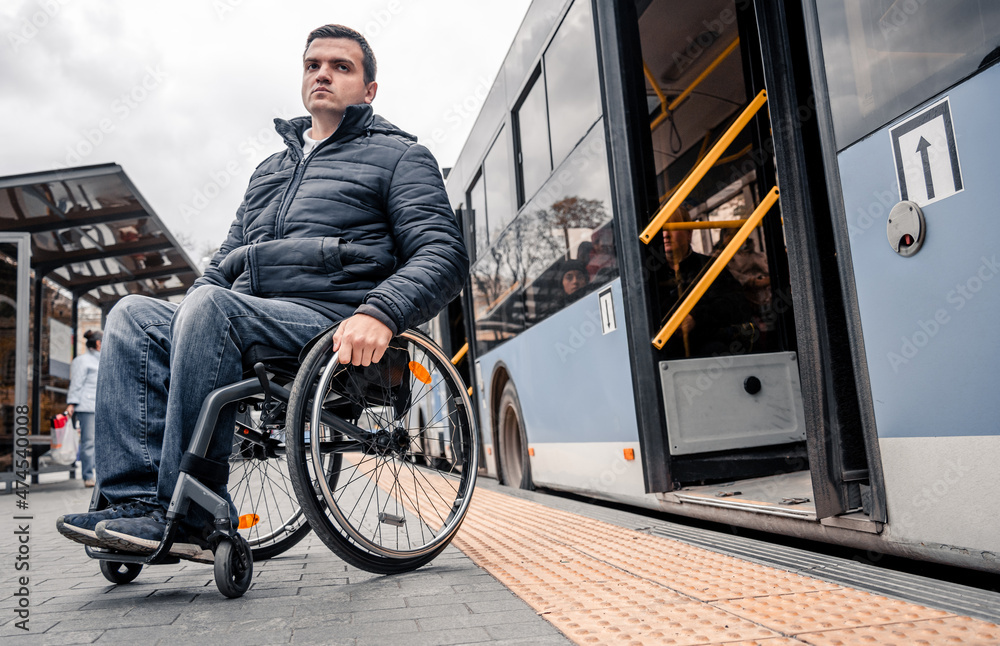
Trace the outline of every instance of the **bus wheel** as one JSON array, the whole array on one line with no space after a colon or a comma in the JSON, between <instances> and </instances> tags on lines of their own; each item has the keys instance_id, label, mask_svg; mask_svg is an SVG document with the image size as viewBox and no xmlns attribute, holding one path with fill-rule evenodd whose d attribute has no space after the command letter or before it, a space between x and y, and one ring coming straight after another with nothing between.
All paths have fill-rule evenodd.
<instances>
[{"instance_id":1,"label":"bus wheel","mask_svg":"<svg viewBox=\"0 0 1000 646\"><path fill-rule=\"evenodd\" d=\"M527 443L519 401L513 382L508 381L502 392L499 409L499 437L500 469L505 485L522 489L533 489Z\"/></svg>"}]
</instances>

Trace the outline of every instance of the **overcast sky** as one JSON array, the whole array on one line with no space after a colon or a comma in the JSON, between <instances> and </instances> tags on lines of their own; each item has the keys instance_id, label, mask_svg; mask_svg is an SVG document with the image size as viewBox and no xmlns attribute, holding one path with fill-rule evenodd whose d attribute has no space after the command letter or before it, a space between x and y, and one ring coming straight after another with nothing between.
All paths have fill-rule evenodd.
<instances>
[{"instance_id":1,"label":"overcast sky","mask_svg":"<svg viewBox=\"0 0 1000 646\"><path fill-rule=\"evenodd\" d=\"M529 4L529 0L283 0L6 0L0 7L0 143L0 176L110 162L119 163L170 230L193 244L189 252L196 263L204 249L222 242L255 165L282 147L271 120L306 114L300 99L301 57L307 32L325 23L341 23L362 31L371 43L379 65L375 110L428 146L444 168L453 164Z\"/></svg>"}]
</instances>

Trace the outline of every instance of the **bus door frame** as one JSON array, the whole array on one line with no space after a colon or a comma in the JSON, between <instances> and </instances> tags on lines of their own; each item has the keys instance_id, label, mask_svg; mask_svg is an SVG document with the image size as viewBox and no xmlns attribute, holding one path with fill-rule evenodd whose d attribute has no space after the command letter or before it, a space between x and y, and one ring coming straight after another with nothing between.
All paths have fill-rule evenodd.
<instances>
[{"instance_id":1,"label":"bus door frame","mask_svg":"<svg viewBox=\"0 0 1000 646\"><path fill-rule=\"evenodd\" d=\"M869 519L883 524L886 520L884 481L865 361L858 337L860 316L853 279L840 180L837 174L831 112L827 100L808 101L811 88L816 96L828 96L819 38L819 26L814 0L754 0L780 185L788 259L791 268L792 296L798 348L798 361L806 419L807 445L817 518L824 519L850 511L849 484L867 478L872 491ZM859 425L868 467L867 471L844 469L844 440L852 425ZM832 369L836 362L852 361L850 375ZM804 63L792 53L808 46L808 62ZM799 111L804 106L815 111L815 120ZM836 340L847 338L847 347Z\"/></svg>"},{"instance_id":2,"label":"bus door frame","mask_svg":"<svg viewBox=\"0 0 1000 646\"><path fill-rule=\"evenodd\" d=\"M645 105L645 81L641 65L630 64L642 57L635 3L610 0L594 0L594 9L606 139L615 217L613 229L620 270L626 328L645 488L647 493L671 492L670 460L664 423L665 413L659 386L658 366L649 341L656 335L651 323L651 306L643 278L649 272L638 237L646 223L640 221L658 201L653 173L653 154L651 140L635 135L649 128L648 114L633 107Z\"/></svg>"}]
</instances>

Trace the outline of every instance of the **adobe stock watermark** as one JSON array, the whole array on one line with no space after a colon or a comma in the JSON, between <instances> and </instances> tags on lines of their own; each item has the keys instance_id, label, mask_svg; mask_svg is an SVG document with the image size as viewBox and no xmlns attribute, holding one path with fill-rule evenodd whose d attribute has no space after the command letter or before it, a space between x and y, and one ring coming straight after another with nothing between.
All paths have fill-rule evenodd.
<instances>
[{"instance_id":1,"label":"adobe stock watermark","mask_svg":"<svg viewBox=\"0 0 1000 646\"><path fill-rule=\"evenodd\" d=\"M588 486L591 491L598 492L610 493L612 489L619 479L627 473L629 469L629 465L619 450L619 453L615 459L610 462L607 467L589 478Z\"/></svg>"},{"instance_id":2,"label":"adobe stock watermark","mask_svg":"<svg viewBox=\"0 0 1000 646\"><path fill-rule=\"evenodd\" d=\"M488 77L482 76L473 91L461 100L454 103L446 110L443 116L450 129L436 128L432 131L430 138L435 144L440 144L447 138L450 132L458 128L469 119L473 119L479 114L479 110L486 100L492 87L493 83Z\"/></svg>"},{"instance_id":3,"label":"adobe stock watermark","mask_svg":"<svg viewBox=\"0 0 1000 646\"><path fill-rule=\"evenodd\" d=\"M752 0L738 0L734 3L736 8L728 7L722 11L714 19L701 21L705 29L695 37L687 36L687 46L681 51L675 51L672 56L673 61L678 71L678 74L682 73L689 67L710 47L716 42L718 36L722 34L726 27L735 23L739 12L745 10L752 4Z\"/></svg>"},{"instance_id":4,"label":"adobe stock watermark","mask_svg":"<svg viewBox=\"0 0 1000 646\"><path fill-rule=\"evenodd\" d=\"M402 12L403 8L401 0L390 0L384 7L371 13L372 18L361 25L353 25L368 39L374 38L392 22L396 15ZM217 20L221 21L226 19L246 2L244 0L213 0L213 7Z\"/></svg>"},{"instance_id":5,"label":"adobe stock watermark","mask_svg":"<svg viewBox=\"0 0 1000 646\"><path fill-rule=\"evenodd\" d=\"M65 158L60 162L53 164L58 169L81 165L85 159L95 152L108 136L115 132L118 126L129 118L151 95L163 82L168 75L158 66L147 66L145 75L128 91L123 93L111 102L108 110L111 116L100 119L96 124L81 131L75 142L67 145Z\"/></svg>"},{"instance_id":6,"label":"adobe stock watermark","mask_svg":"<svg viewBox=\"0 0 1000 646\"><path fill-rule=\"evenodd\" d=\"M7 32L7 40L15 54L42 32L62 10L66 6L70 4L70 0L36 0L37 10L27 17L22 19L15 28Z\"/></svg>"},{"instance_id":7,"label":"adobe stock watermark","mask_svg":"<svg viewBox=\"0 0 1000 646\"><path fill-rule=\"evenodd\" d=\"M893 2L891 6L878 21L879 30L886 36L902 29L928 0L903 0L901 1Z\"/></svg>"},{"instance_id":8,"label":"adobe stock watermark","mask_svg":"<svg viewBox=\"0 0 1000 646\"><path fill-rule=\"evenodd\" d=\"M261 128L247 137L237 145L237 151L243 159L233 158L207 174L208 181L205 181L194 190L190 198L178 207L180 216L185 224L190 224L192 219L204 212L240 174L247 163L253 164L261 158L262 152L280 143L281 139L273 127L269 125ZM274 116L292 113L286 108L271 111Z\"/></svg>"},{"instance_id":9,"label":"adobe stock watermark","mask_svg":"<svg viewBox=\"0 0 1000 646\"><path fill-rule=\"evenodd\" d=\"M995 254L989 258L981 256L979 267L965 281L956 283L955 288L946 293L945 300L951 308L940 307L925 319L919 319L912 333L901 337L899 352L888 351L886 357L894 374L898 374L901 368L915 359L921 350L925 347L953 320L954 314L964 309L1000 271L1000 262Z\"/></svg>"}]
</instances>

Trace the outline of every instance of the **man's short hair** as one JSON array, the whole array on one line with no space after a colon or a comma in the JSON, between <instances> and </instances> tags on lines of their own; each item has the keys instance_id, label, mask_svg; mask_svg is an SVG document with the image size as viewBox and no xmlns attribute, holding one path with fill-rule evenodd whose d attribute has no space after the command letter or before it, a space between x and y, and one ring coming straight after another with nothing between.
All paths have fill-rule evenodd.
<instances>
[{"instance_id":1,"label":"man's short hair","mask_svg":"<svg viewBox=\"0 0 1000 646\"><path fill-rule=\"evenodd\" d=\"M321 38L349 39L357 42L363 52L363 61L364 81L366 85L376 81L377 65L373 51L365 37L355 30L345 26L336 24L328 24L314 30L308 36L305 49L306 52L314 40Z\"/></svg>"}]
</instances>

